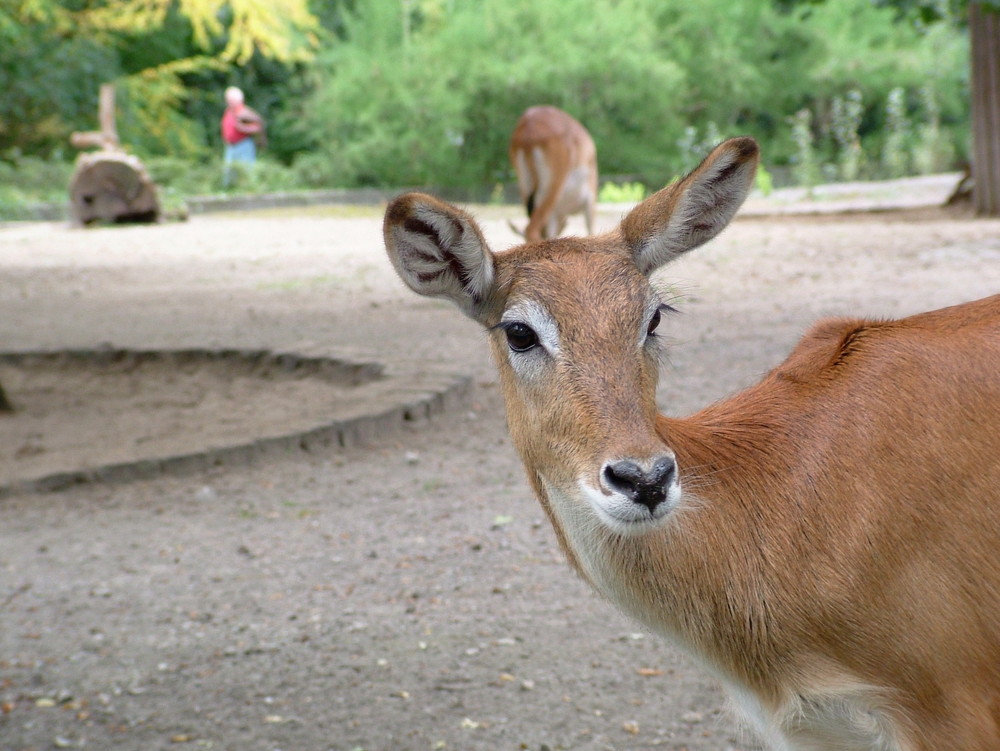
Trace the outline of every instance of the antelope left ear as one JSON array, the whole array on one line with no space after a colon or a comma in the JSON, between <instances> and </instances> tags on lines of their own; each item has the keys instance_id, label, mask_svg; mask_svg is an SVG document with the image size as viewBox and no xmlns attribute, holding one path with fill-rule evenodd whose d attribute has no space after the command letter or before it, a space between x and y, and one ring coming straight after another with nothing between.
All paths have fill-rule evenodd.
<instances>
[{"instance_id":1,"label":"antelope left ear","mask_svg":"<svg viewBox=\"0 0 1000 751\"><path fill-rule=\"evenodd\" d=\"M478 225L470 215L456 207L425 194L409 193L396 198L387 207L383 229L385 244L390 259L403 282L420 295L449 298L466 314L481 322L494 282L494 260Z\"/></svg>"},{"instance_id":2,"label":"antelope left ear","mask_svg":"<svg viewBox=\"0 0 1000 751\"><path fill-rule=\"evenodd\" d=\"M751 137L728 139L718 146L685 178L659 191L632 210L622 222L620 228L638 266L644 274L648 274L680 255L710 240L726 227L742 204L753 185L759 157L758 144Z\"/></svg>"}]
</instances>

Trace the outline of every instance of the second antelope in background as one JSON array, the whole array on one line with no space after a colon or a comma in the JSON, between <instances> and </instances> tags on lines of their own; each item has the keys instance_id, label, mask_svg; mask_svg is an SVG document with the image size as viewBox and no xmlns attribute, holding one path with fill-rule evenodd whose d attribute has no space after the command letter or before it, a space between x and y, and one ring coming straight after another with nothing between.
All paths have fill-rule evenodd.
<instances>
[{"instance_id":1,"label":"second antelope in background","mask_svg":"<svg viewBox=\"0 0 1000 751\"><path fill-rule=\"evenodd\" d=\"M530 222L522 234L528 242L555 238L564 230L568 215L584 212L588 235L592 233L598 186L596 146L587 129L566 112L551 106L534 106L525 111L518 121L510 142L509 155L517 175L521 200L526 207ZM522 233L511 225L515 232Z\"/></svg>"}]
</instances>

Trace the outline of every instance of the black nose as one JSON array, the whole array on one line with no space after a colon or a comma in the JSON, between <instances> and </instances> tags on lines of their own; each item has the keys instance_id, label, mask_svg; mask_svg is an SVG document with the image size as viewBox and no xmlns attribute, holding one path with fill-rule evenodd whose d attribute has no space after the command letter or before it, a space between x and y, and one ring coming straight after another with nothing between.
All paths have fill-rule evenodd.
<instances>
[{"instance_id":1,"label":"black nose","mask_svg":"<svg viewBox=\"0 0 1000 751\"><path fill-rule=\"evenodd\" d=\"M624 460L607 464L604 469L604 479L608 486L628 497L634 502L646 506L651 512L664 500L669 489L675 480L676 464L672 457L664 456L657 459L648 471L644 470L635 462Z\"/></svg>"}]
</instances>

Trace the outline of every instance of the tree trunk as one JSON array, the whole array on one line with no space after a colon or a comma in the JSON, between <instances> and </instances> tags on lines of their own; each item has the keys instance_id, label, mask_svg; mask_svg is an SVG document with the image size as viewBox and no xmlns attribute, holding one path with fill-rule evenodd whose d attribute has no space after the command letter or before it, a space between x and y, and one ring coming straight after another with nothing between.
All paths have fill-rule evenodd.
<instances>
[{"instance_id":1,"label":"tree trunk","mask_svg":"<svg viewBox=\"0 0 1000 751\"><path fill-rule=\"evenodd\" d=\"M974 181L973 198L976 214L986 216L1000 216L1000 13L992 11L973 1L969 6L969 24L971 44L971 109L973 142L972 167Z\"/></svg>"},{"instance_id":2,"label":"tree trunk","mask_svg":"<svg viewBox=\"0 0 1000 751\"><path fill-rule=\"evenodd\" d=\"M97 221L121 223L134 222L154 222L159 219L160 209L155 184L138 158L120 151L106 150L80 155L70 183L70 199L74 218L77 223L85 225Z\"/></svg>"},{"instance_id":3,"label":"tree trunk","mask_svg":"<svg viewBox=\"0 0 1000 751\"><path fill-rule=\"evenodd\" d=\"M72 132L70 138L71 143L76 149L97 148L108 150L120 150L120 143L115 124L115 90L113 84L101 84L99 95L99 107L98 114L100 125L100 131Z\"/></svg>"}]
</instances>

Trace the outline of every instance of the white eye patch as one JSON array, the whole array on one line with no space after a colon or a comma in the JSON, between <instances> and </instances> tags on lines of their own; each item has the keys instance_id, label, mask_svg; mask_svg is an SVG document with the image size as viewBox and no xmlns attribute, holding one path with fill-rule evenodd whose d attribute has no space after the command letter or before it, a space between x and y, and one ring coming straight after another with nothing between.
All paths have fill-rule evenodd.
<instances>
[{"instance_id":1,"label":"white eye patch","mask_svg":"<svg viewBox=\"0 0 1000 751\"><path fill-rule=\"evenodd\" d=\"M658 297L654 295L647 302L639 332L638 344L641 346L647 341L648 337L654 333L658 325L659 319L664 310L664 306Z\"/></svg>"},{"instance_id":2,"label":"white eye patch","mask_svg":"<svg viewBox=\"0 0 1000 751\"><path fill-rule=\"evenodd\" d=\"M539 343L551 356L557 356L561 349L560 342L559 329L555 320L543 306L533 300L523 300L515 303L504 312L501 318L501 325L507 325L517 323L522 323L534 331L538 338Z\"/></svg>"},{"instance_id":3,"label":"white eye patch","mask_svg":"<svg viewBox=\"0 0 1000 751\"><path fill-rule=\"evenodd\" d=\"M541 377L547 363L551 363L551 358L558 357L561 350L558 326L553 318L544 307L532 301L521 301L513 305L504 312L499 327L509 330L517 324L529 328L537 338L538 345L521 351L512 346L508 346L507 355L510 365L521 378L527 381L531 381Z\"/></svg>"}]
</instances>

